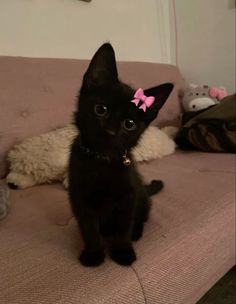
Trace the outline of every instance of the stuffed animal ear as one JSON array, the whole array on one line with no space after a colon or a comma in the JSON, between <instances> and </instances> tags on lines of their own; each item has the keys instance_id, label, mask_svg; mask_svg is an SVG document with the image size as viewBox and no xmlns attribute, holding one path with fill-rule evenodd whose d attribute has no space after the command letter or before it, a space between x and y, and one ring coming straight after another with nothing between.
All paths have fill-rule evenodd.
<instances>
[{"instance_id":1,"label":"stuffed animal ear","mask_svg":"<svg viewBox=\"0 0 236 304\"><path fill-rule=\"evenodd\" d=\"M84 76L84 83L88 86L99 86L108 84L112 82L117 81L118 77L115 55L113 48L110 43L105 43L99 48L93 57L86 72Z\"/></svg>"},{"instance_id":2,"label":"stuffed animal ear","mask_svg":"<svg viewBox=\"0 0 236 304\"><path fill-rule=\"evenodd\" d=\"M145 90L144 93L147 96L154 96L155 98L155 100L152 106L148 108L145 114L145 116L148 124L149 123L155 119L159 111L165 103L168 98L174 87L175 86L171 83L166 83L161 85Z\"/></svg>"}]
</instances>

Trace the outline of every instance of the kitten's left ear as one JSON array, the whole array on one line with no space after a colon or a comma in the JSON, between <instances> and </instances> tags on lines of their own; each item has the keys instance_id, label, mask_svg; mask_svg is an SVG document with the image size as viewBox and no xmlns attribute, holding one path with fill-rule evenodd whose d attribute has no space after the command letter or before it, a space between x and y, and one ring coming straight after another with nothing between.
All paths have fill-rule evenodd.
<instances>
[{"instance_id":1,"label":"kitten's left ear","mask_svg":"<svg viewBox=\"0 0 236 304\"><path fill-rule=\"evenodd\" d=\"M147 109L145 115L147 122L148 123L149 123L155 119L159 111L165 103L168 98L174 87L175 86L171 83L166 83L161 85L145 90L144 93L147 96L154 96L155 98L155 100L152 106L148 108Z\"/></svg>"},{"instance_id":2,"label":"kitten's left ear","mask_svg":"<svg viewBox=\"0 0 236 304\"><path fill-rule=\"evenodd\" d=\"M118 76L116 64L115 53L113 48L110 43L105 43L99 48L93 57L86 72L84 76L84 83L85 83L89 86L102 86L118 80Z\"/></svg>"}]
</instances>

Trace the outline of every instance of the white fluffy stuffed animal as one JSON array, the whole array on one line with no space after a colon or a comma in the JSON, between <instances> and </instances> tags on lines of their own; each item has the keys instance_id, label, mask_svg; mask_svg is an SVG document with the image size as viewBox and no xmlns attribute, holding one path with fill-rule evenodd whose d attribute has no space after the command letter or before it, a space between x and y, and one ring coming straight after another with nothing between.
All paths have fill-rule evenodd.
<instances>
[{"instance_id":1,"label":"white fluffy stuffed animal","mask_svg":"<svg viewBox=\"0 0 236 304\"><path fill-rule=\"evenodd\" d=\"M67 168L70 150L70 146L74 138L78 133L78 131L74 125L69 125L63 128L57 129L48 133L26 139L21 143L13 147L8 156L8 160L10 164L10 172L7 177L7 182L11 188L17 188L22 189L40 184L49 183L56 181L62 181L66 189L68 187L67 172ZM173 153L175 149L175 144L172 138L177 131L177 128L173 127L167 127L163 129L163 131L156 127L151 126L145 131L138 144L133 150L133 154L136 161L147 161Z\"/></svg>"}]
</instances>

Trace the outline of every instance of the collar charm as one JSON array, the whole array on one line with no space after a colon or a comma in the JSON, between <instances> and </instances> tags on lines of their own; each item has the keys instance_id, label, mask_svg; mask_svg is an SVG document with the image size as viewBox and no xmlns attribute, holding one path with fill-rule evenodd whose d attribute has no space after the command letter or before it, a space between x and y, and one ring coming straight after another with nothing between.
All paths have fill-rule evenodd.
<instances>
[{"instance_id":1,"label":"collar charm","mask_svg":"<svg viewBox=\"0 0 236 304\"><path fill-rule=\"evenodd\" d=\"M122 156L123 160L123 164L126 166L129 166L131 164L131 160L128 156L127 158L127 151L124 152L126 153Z\"/></svg>"}]
</instances>

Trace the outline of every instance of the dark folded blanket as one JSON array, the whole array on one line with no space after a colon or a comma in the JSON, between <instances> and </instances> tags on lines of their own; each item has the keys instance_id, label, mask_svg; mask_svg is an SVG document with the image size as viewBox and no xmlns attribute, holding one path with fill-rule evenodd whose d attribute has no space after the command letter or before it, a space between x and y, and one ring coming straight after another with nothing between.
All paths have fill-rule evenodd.
<instances>
[{"instance_id":1,"label":"dark folded blanket","mask_svg":"<svg viewBox=\"0 0 236 304\"><path fill-rule=\"evenodd\" d=\"M236 153L236 94L224 98L220 104L212 106L206 109L195 112L188 112L182 115L182 126L175 137L175 141L179 148L185 150L198 150L208 152L221 152Z\"/></svg>"}]
</instances>

